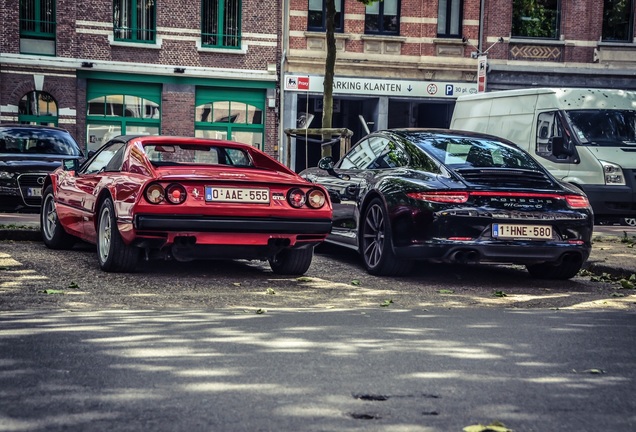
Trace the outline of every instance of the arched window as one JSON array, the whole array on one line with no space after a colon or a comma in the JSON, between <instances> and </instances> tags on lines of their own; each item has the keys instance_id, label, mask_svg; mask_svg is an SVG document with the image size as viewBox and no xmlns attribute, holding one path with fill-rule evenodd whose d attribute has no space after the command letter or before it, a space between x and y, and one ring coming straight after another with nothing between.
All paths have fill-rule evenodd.
<instances>
[{"instance_id":1,"label":"arched window","mask_svg":"<svg viewBox=\"0 0 636 432\"><path fill-rule=\"evenodd\" d=\"M31 91L23 96L20 101L18 110L19 118L19 122L25 124L30 124L54 126L58 126L58 108L57 103L51 94L41 91Z\"/></svg>"}]
</instances>

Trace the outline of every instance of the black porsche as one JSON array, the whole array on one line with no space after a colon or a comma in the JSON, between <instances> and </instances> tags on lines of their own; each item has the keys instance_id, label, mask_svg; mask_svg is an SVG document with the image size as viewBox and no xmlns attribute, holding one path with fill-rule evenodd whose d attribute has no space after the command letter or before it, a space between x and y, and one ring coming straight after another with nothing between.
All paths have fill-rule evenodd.
<instances>
[{"instance_id":1,"label":"black porsche","mask_svg":"<svg viewBox=\"0 0 636 432\"><path fill-rule=\"evenodd\" d=\"M568 279L576 275L590 254L594 220L592 210L584 193L574 186L557 180L527 153L508 141L492 136L456 131L432 129L391 129L372 133L362 139L336 164L330 156L320 160L319 167L303 170L301 176L328 189L333 205L333 229L326 241L358 250L369 273L376 275L403 275L408 273L416 261L472 263L488 262L525 265L531 276L538 278Z\"/></svg>"}]
</instances>

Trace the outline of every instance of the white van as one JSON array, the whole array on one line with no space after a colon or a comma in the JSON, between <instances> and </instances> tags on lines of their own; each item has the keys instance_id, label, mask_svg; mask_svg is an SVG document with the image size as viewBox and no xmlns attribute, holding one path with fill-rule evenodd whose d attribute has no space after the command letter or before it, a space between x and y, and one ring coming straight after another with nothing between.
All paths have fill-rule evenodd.
<instances>
[{"instance_id":1,"label":"white van","mask_svg":"<svg viewBox=\"0 0 636 432\"><path fill-rule=\"evenodd\" d=\"M557 178L576 185L586 193L592 205L596 221L624 221L636 218L636 91L566 88L534 88L500 91L461 96L457 99L450 128L485 133L508 139L529 152Z\"/></svg>"}]
</instances>

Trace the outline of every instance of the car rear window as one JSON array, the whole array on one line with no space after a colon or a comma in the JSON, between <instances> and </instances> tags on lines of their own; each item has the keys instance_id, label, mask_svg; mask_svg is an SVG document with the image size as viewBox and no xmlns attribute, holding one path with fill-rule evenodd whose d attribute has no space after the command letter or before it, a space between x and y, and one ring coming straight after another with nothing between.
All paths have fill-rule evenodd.
<instances>
[{"instance_id":1,"label":"car rear window","mask_svg":"<svg viewBox=\"0 0 636 432\"><path fill-rule=\"evenodd\" d=\"M49 129L25 128L0 128L0 153L17 154L39 154L73 156L82 156L79 147L70 134L63 131Z\"/></svg>"},{"instance_id":2,"label":"car rear window","mask_svg":"<svg viewBox=\"0 0 636 432\"><path fill-rule=\"evenodd\" d=\"M252 161L247 151L238 148L226 147L211 145L191 145L159 144L145 144L144 149L151 163L158 167L163 166L186 165L225 165L245 167L250 167L254 166Z\"/></svg>"}]
</instances>

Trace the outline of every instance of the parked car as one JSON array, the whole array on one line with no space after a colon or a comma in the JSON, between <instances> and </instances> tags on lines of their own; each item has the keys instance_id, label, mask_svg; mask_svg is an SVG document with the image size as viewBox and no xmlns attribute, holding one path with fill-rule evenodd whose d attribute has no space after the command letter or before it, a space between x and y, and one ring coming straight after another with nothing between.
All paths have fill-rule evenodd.
<instances>
[{"instance_id":1,"label":"parked car","mask_svg":"<svg viewBox=\"0 0 636 432\"><path fill-rule=\"evenodd\" d=\"M408 273L416 261L459 263L508 263L525 265L530 274L537 278L567 279L575 276L590 255L593 226L593 213L585 194L574 186L558 181L526 152L510 142L491 136L459 131L415 129L396 129L371 133L360 141L336 164L331 157L322 158L318 167L302 171L301 176L328 189L333 205L333 229L326 241L359 251L367 271L375 275L400 275Z\"/></svg>"},{"instance_id":2,"label":"parked car","mask_svg":"<svg viewBox=\"0 0 636 432\"><path fill-rule=\"evenodd\" d=\"M203 259L251 259L268 260L272 270L279 274L303 274L310 266L315 246L322 242L331 229L332 207L324 187L310 183L263 152L249 145L227 141L196 138L157 136L119 136L106 143L84 163L69 162L49 175L44 182L40 225L44 243L51 249L68 249L79 239L96 245L98 261L102 270L114 272L135 271L140 259L173 259L180 261Z\"/></svg>"},{"instance_id":3,"label":"parked car","mask_svg":"<svg viewBox=\"0 0 636 432\"><path fill-rule=\"evenodd\" d=\"M40 211L42 185L47 174L61 165L61 161L67 159L81 159L83 155L78 145L69 132L63 129L48 126L0 124L0 209L7 211Z\"/></svg>"}]
</instances>

